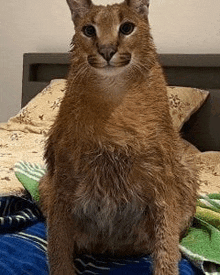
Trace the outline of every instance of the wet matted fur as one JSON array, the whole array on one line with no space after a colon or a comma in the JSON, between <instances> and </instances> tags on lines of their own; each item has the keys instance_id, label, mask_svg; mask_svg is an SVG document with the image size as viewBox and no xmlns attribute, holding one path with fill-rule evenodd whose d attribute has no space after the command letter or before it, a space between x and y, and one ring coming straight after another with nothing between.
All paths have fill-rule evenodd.
<instances>
[{"instance_id":1,"label":"wet matted fur","mask_svg":"<svg viewBox=\"0 0 220 275\"><path fill-rule=\"evenodd\" d=\"M180 139L179 134L174 131L170 116L165 81L162 70L158 62L157 55L150 32L148 17L149 0L131 0L105 7L93 5L90 0L67 0L75 27L71 65L67 83L66 92L57 117L49 133L45 151L45 157L48 171L41 181L40 190L42 208L47 218L48 232L48 252L51 274L67 275L75 274L73 260L79 253L101 253L118 256L152 254L153 258L155 275L177 275L180 255L178 246L181 234L188 226L194 214L198 187L197 183L196 170L191 164L190 160L184 159L179 155Z\"/></svg>"}]
</instances>

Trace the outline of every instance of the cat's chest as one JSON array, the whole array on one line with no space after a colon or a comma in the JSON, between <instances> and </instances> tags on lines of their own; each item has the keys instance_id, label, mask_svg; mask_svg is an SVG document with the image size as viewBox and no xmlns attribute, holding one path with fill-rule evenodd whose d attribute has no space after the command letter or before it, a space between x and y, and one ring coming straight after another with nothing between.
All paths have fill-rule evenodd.
<instances>
[{"instance_id":1,"label":"cat's chest","mask_svg":"<svg viewBox=\"0 0 220 275\"><path fill-rule=\"evenodd\" d=\"M74 206L72 209L72 214L77 225L80 229L80 231L86 234L97 235L101 234L112 238L113 236L118 234L119 230L120 231L124 233L127 229L127 235L131 232L133 227L138 225L141 221L145 215L146 205L140 202L137 198L126 195L128 194L123 194L124 190L110 190L112 188L109 188L109 192L113 194L101 192L100 190L96 190L96 191L89 189L79 196L75 197Z\"/></svg>"},{"instance_id":2,"label":"cat's chest","mask_svg":"<svg viewBox=\"0 0 220 275\"><path fill-rule=\"evenodd\" d=\"M78 182L74 194L72 204L72 213L82 228L82 230L92 229L96 231L108 232L110 235L109 229L113 234L114 228L118 228L121 223L125 227L139 222L145 211L146 206L140 196L142 192L140 186L133 181L131 176L132 172L132 168L134 164L131 157L121 152L116 152L104 151L94 154L86 154L81 164L81 168L76 176Z\"/></svg>"}]
</instances>

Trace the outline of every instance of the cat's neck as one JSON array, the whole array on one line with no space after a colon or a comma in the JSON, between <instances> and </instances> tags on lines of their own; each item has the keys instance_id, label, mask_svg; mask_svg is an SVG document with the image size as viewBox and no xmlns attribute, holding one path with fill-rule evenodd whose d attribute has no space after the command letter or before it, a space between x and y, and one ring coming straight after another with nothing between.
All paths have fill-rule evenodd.
<instances>
[{"instance_id":1,"label":"cat's neck","mask_svg":"<svg viewBox=\"0 0 220 275\"><path fill-rule=\"evenodd\" d=\"M154 70L160 70L160 66L155 60L150 68L148 64L148 69L136 70L132 69L132 66L125 68L117 74L111 71L109 72L104 70L100 73L99 69L90 68L88 64L83 65L80 55L75 54L72 58L71 68L68 78L66 95L63 113L65 112L68 120L72 121L76 126L74 131L80 133L85 136L97 133L100 133L100 129L105 128L112 115L118 113L117 110L121 110L121 113L125 113L123 108L131 109L127 102L133 102L132 109L129 114L135 117L139 115L144 110L139 110L140 105L140 101L145 101L146 106L149 110L156 103L152 103L162 90L160 98L164 98L164 80L161 72L157 72ZM157 87L163 87L157 91L151 92ZM69 113L65 110L71 110Z\"/></svg>"}]
</instances>

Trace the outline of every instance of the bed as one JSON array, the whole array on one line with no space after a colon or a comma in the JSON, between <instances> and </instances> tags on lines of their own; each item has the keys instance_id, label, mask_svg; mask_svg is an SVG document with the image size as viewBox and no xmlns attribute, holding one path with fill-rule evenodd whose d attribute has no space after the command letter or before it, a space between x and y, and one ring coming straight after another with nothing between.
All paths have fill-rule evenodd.
<instances>
[{"instance_id":1,"label":"bed","mask_svg":"<svg viewBox=\"0 0 220 275\"><path fill-rule=\"evenodd\" d=\"M13 224L13 230L31 230L22 234L30 235L33 241L33 233L30 228L26 228L24 220L30 225L38 224L40 233L44 224L39 209L35 207L35 203L38 198L25 185L27 179L36 183L45 170L43 158L43 150L47 132L57 113L65 91L66 78L70 64L69 53L26 53L23 57L23 73L21 109L19 113L4 123L0 123L0 195L2 208L0 217L2 225L7 225L5 229L0 227L0 234ZM220 54L215 55L207 54L203 55L199 54L192 55L176 54L160 54L159 58L164 70L168 85L167 89L171 116L176 130L180 132L182 137L182 146L180 154L186 154L192 156L200 170L199 178L201 199L198 210L198 219L207 214L200 207L214 211L214 228L220 231L220 206L218 209L220 189ZM207 274L211 274L212 267L220 272L220 258L215 258L210 261L197 260L197 264L202 262L203 270ZM29 270L26 266L26 273L4 273L7 274L44 274L39 268L38 263L29 263ZM41 254L46 252L46 242L45 231L42 236L37 236L38 241L41 237L40 245L37 241L34 246L41 246ZM26 212L18 205L23 205L18 198L26 202L25 206L32 214L27 218ZM16 216L18 212L21 220L18 227ZM5 216L15 219L10 225L10 219L5 222ZM47 270L47 265L44 261L42 269ZM13 202L6 201L8 197L13 198ZM213 248L214 254L218 253L218 249ZM33 272L33 264L37 268ZM210 220L204 222L211 224ZM182 248L183 253L188 252Z\"/></svg>"}]
</instances>

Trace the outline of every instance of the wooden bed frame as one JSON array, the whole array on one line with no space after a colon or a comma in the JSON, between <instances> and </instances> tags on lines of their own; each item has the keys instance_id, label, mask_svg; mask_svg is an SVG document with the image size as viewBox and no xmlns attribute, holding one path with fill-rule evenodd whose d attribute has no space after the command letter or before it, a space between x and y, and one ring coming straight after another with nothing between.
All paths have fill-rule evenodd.
<instances>
[{"instance_id":1,"label":"wooden bed frame","mask_svg":"<svg viewBox=\"0 0 220 275\"><path fill-rule=\"evenodd\" d=\"M182 130L183 137L195 145L200 151L220 150L220 54L213 55L209 54L204 55L198 54L193 55L177 54L161 54L159 57L166 76L168 85L177 86L194 87L210 91L210 95L205 103L190 119L184 126ZM67 76L70 63L69 53L25 53L23 57L23 72L22 95L22 108L53 79L65 78Z\"/></svg>"}]
</instances>

